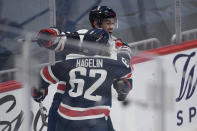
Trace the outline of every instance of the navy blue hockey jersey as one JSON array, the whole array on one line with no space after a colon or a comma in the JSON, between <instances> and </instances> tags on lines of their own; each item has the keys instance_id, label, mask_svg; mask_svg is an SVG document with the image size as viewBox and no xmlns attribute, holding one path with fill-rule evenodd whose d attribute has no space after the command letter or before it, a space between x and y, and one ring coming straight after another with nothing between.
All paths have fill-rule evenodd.
<instances>
[{"instance_id":1,"label":"navy blue hockey jersey","mask_svg":"<svg viewBox=\"0 0 197 131\"><path fill-rule=\"evenodd\" d=\"M112 97L111 94L111 90L112 84L114 80L125 79L129 81L132 87L132 81L131 77L132 71L130 64L129 58L125 57L119 53L115 59L109 58L110 57L96 56L87 56L76 54L69 54L64 61L57 63L53 66L45 66L41 71L41 75L44 80L49 83L55 83L59 82L60 83L58 87L58 92L63 94L62 102L59 107L58 112L62 117L71 120L79 120L92 119L104 117L108 117L110 110Z\"/></svg>"}]
</instances>

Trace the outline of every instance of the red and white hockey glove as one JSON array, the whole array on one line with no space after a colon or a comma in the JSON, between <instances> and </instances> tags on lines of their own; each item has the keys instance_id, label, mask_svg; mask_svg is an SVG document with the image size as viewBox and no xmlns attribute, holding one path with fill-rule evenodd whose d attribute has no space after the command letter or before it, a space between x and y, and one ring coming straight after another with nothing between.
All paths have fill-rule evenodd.
<instances>
[{"instance_id":1,"label":"red and white hockey glove","mask_svg":"<svg viewBox=\"0 0 197 131\"><path fill-rule=\"evenodd\" d=\"M118 48L124 46L124 44L120 38L119 38L115 40L116 47Z\"/></svg>"},{"instance_id":2,"label":"red and white hockey glove","mask_svg":"<svg viewBox=\"0 0 197 131\"><path fill-rule=\"evenodd\" d=\"M39 102L43 101L46 96L48 93L48 89L38 89L34 87L32 89L32 96L35 101L39 103Z\"/></svg>"},{"instance_id":3,"label":"red and white hockey glove","mask_svg":"<svg viewBox=\"0 0 197 131\"><path fill-rule=\"evenodd\" d=\"M37 36L37 44L38 42L39 46L44 47L50 49L55 49L57 46L60 40L60 37L57 36L61 34L61 31L59 29L55 28L47 28L45 29L40 30Z\"/></svg>"},{"instance_id":4,"label":"red and white hockey glove","mask_svg":"<svg viewBox=\"0 0 197 131\"><path fill-rule=\"evenodd\" d=\"M122 47L129 47L129 45L121 40L122 39L118 38L115 40L115 43L117 48Z\"/></svg>"}]
</instances>

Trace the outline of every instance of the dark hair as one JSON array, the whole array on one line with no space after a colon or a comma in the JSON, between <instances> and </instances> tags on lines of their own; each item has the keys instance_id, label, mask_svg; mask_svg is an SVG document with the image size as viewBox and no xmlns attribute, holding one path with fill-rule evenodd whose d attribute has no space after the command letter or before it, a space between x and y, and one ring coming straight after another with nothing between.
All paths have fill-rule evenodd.
<instances>
[{"instance_id":1,"label":"dark hair","mask_svg":"<svg viewBox=\"0 0 197 131\"><path fill-rule=\"evenodd\" d=\"M99 26L103 25L102 24L103 19L110 18L115 18L116 16L116 15L115 11L110 8L106 6L96 6L92 8L89 14L89 20L93 28L95 28L93 22L94 24L95 19L97 21Z\"/></svg>"}]
</instances>

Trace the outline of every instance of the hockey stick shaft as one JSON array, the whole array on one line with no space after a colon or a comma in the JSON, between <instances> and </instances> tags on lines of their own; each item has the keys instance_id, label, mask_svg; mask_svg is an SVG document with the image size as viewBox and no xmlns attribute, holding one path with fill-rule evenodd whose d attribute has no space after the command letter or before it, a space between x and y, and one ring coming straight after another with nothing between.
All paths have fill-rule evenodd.
<instances>
[{"instance_id":1,"label":"hockey stick shaft","mask_svg":"<svg viewBox=\"0 0 197 131\"><path fill-rule=\"evenodd\" d=\"M42 102L39 103L39 108L41 116L42 121L44 125L48 125L48 123L46 121L47 117L45 113L44 115L44 107Z\"/></svg>"}]
</instances>

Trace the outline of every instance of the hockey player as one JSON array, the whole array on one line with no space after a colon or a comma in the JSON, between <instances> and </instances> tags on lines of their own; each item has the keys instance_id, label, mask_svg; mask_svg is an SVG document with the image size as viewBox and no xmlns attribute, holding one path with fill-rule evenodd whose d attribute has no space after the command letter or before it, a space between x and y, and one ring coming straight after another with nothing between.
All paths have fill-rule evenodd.
<instances>
[{"instance_id":1,"label":"hockey player","mask_svg":"<svg viewBox=\"0 0 197 131\"><path fill-rule=\"evenodd\" d=\"M106 30L110 35L109 42L111 47L110 50L113 51L117 48L125 45L118 37L118 39L112 35L114 29L115 23L117 23L115 11L110 8L106 6L96 6L94 7L93 7L89 14L89 20L93 28L102 28ZM49 49L54 50L57 52L64 52L64 54L68 54L69 51L70 53L70 49L66 46L68 46L67 37L69 37L73 35L75 35L76 32L80 34L80 40L83 41L83 38L84 34L88 31L85 29L79 30L73 33L65 33L56 28L47 28L41 30L38 35L38 43L42 48L42 46ZM57 36L58 38L53 41L51 39L49 40L42 40L42 35L45 34L52 36ZM58 36L62 36L63 37L58 37Z\"/></svg>"},{"instance_id":2,"label":"hockey player","mask_svg":"<svg viewBox=\"0 0 197 131\"><path fill-rule=\"evenodd\" d=\"M81 34L85 34L87 31L86 29L80 30L76 32L72 33L66 33L62 32L56 28L47 28L49 29L44 29L40 31L38 36L39 40L38 42L40 46L43 46L50 49L54 50L58 52L62 52L60 53L65 55L64 57L71 52L76 52L77 50L74 51L72 47L73 46L68 46L67 41L67 39L74 36L74 38L77 33ZM89 19L91 24L93 28L103 28L109 32L110 34L109 42L111 47L112 48L108 48L112 51L114 51L116 47L122 46L124 44L119 40L121 39L117 39L113 36L112 35L116 18L116 13L110 8L106 6L97 6L93 8L92 9L89 14ZM54 113L50 113L50 112L54 112L55 114L57 107L60 96L59 98L59 93L58 92L54 98L53 103L50 109L49 113L49 118L48 123L49 121L49 126L48 131L53 128L53 124L55 123L55 116L57 115L51 115ZM42 34L47 34L53 36L64 35L66 36L61 37L56 38L58 39L52 40L48 40L48 41L40 39ZM109 123L109 129L110 127L112 131L113 129L113 127L111 123L110 116L108 121ZM80 37L80 41L82 42L83 40L83 36L85 35L79 35ZM110 53L113 54L115 53ZM55 105L57 106L53 106L54 105Z\"/></svg>"},{"instance_id":3,"label":"hockey player","mask_svg":"<svg viewBox=\"0 0 197 131\"><path fill-rule=\"evenodd\" d=\"M57 63L53 66L48 66L44 67L41 71L42 77L42 84L40 90L45 93L47 89L47 84L46 80L56 82L61 81L62 85L65 85L61 89L64 94L63 95L59 106L58 113L59 114L58 119L56 123L56 131L109 131L108 126L107 120L110 112L111 102L111 88L112 82L118 94L118 100L122 101L125 99L132 87L132 82L131 75L132 71L130 67L130 55L126 53L118 53L116 58L112 57L109 50L102 50L105 48L110 48L108 41L110 36L104 29L98 28L100 29L92 29L86 33L84 37L84 41L89 41L94 42L90 44L100 43L98 44L104 48L93 49L86 46L82 45L82 52L75 54L69 54L64 61Z\"/></svg>"}]
</instances>

